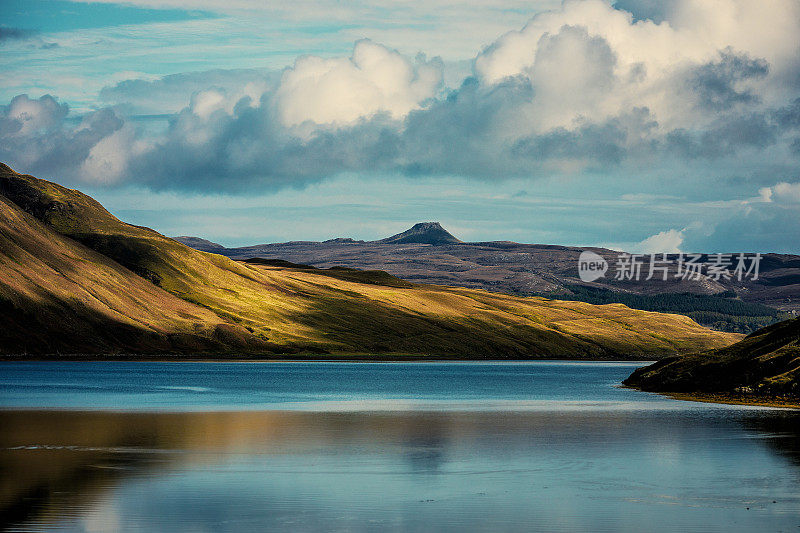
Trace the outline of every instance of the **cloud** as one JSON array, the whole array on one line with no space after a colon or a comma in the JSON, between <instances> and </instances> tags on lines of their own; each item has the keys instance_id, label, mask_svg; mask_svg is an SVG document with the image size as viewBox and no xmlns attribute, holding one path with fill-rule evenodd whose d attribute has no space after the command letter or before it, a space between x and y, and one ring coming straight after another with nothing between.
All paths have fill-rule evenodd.
<instances>
[{"instance_id":1,"label":"cloud","mask_svg":"<svg viewBox=\"0 0 800 533\"><path fill-rule=\"evenodd\" d=\"M473 74L455 89L442 89L442 61L421 56L413 59L369 39L356 42L350 57L302 56L280 74L255 70L179 74L156 79L123 81L102 91L102 98L113 106L85 116L93 126L72 127L64 118L66 107L24 98L4 108L0 131L17 148L4 150L11 163L36 168L69 168L77 180L137 183L151 188L241 192L299 186L345 172L418 175L457 175L485 179L563 177L569 179L612 172L633 176L646 173L666 177L680 167L687 188L698 179L759 181L777 170L796 167L800 153L800 84L790 75L800 63L800 9L795 2L780 0L756 6L745 0L718 0L710 11L705 0L675 0L655 15L653 2L624 2L635 14L600 0L566 1L561 8L534 16L524 28L504 34L474 58ZM165 131L140 133L123 114L157 109L172 109ZM30 107L26 120L16 108ZM75 149L66 154L66 143L75 142Z\"/></svg>"},{"instance_id":2,"label":"cloud","mask_svg":"<svg viewBox=\"0 0 800 533\"><path fill-rule=\"evenodd\" d=\"M120 180L125 174L128 169L128 165L131 158L143 152L146 148L146 144L136 139L134 130L129 124L124 126L101 138L89 148L86 157L80 166L80 174L84 181L96 184L112 184Z\"/></svg>"},{"instance_id":3,"label":"cloud","mask_svg":"<svg viewBox=\"0 0 800 533\"><path fill-rule=\"evenodd\" d=\"M153 79L142 78L126 79L100 90L99 97L103 103L120 108L131 114L153 114L176 113L186 106L194 93L213 88L222 92L231 100L247 96L258 100L262 94L277 84L280 72L261 69L215 69L206 71L173 74Z\"/></svg>"},{"instance_id":4,"label":"cloud","mask_svg":"<svg viewBox=\"0 0 800 533\"><path fill-rule=\"evenodd\" d=\"M442 62L438 58L429 62L419 56L414 65L399 53L364 38L356 43L351 57L326 59L313 56L300 57L291 68L285 70L275 96L275 102L282 125L289 127L309 122L317 124L351 124L358 120L383 112L394 118L401 118L435 95L442 81Z\"/></svg>"},{"instance_id":5,"label":"cloud","mask_svg":"<svg viewBox=\"0 0 800 533\"><path fill-rule=\"evenodd\" d=\"M776 143L781 132L777 125L769 119L767 114L760 112L753 112L746 114L721 115L719 119L712 121L705 129L689 129L680 128L667 132L664 138L666 150L674 153L679 157L687 159L713 159L731 155L744 148L762 149Z\"/></svg>"},{"instance_id":6,"label":"cloud","mask_svg":"<svg viewBox=\"0 0 800 533\"><path fill-rule=\"evenodd\" d=\"M651 236L638 243L638 245L634 246L634 250L640 253L650 254L671 253L682 253L681 246L684 240L684 230L680 230L670 229Z\"/></svg>"},{"instance_id":7,"label":"cloud","mask_svg":"<svg viewBox=\"0 0 800 533\"><path fill-rule=\"evenodd\" d=\"M698 106L703 110L721 111L741 103L753 103L758 101L758 97L751 88L739 87L749 80L764 78L768 73L769 69L768 64L764 59L754 59L745 54L737 54L729 47L721 52L719 60L711 61L693 69L689 77L689 89L698 101Z\"/></svg>"},{"instance_id":8,"label":"cloud","mask_svg":"<svg viewBox=\"0 0 800 533\"><path fill-rule=\"evenodd\" d=\"M771 187L766 187L759 190L759 196L761 200L767 203L796 204L800 204L800 182L794 183L781 182Z\"/></svg>"},{"instance_id":9,"label":"cloud","mask_svg":"<svg viewBox=\"0 0 800 533\"><path fill-rule=\"evenodd\" d=\"M69 110L68 104L60 103L52 95L45 95L37 99L32 99L24 94L14 97L0 112L0 135L19 137L35 134L44 129L48 129L60 124L66 116Z\"/></svg>"},{"instance_id":10,"label":"cloud","mask_svg":"<svg viewBox=\"0 0 800 533\"><path fill-rule=\"evenodd\" d=\"M4 41L13 40L17 40L26 39L30 37L36 33L31 30L21 28L2 26L0 26L0 44Z\"/></svg>"},{"instance_id":11,"label":"cloud","mask_svg":"<svg viewBox=\"0 0 800 533\"><path fill-rule=\"evenodd\" d=\"M797 253L796 243L800 241L800 226L797 222L800 218L800 182L780 182L772 186L760 188L757 196L736 202L731 202L724 211L725 217L712 223L708 227L684 229L684 247L699 250L723 252L758 252Z\"/></svg>"},{"instance_id":12,"label":"cloud","mask_svg":"<svg viewBox=\"0 0 800 533\"><path fill-rule=\"evenodd\" d=\"M97 175L80 175L81 168L88 164L88 168L93 168L99 154L104 148L101 142L123 128L124 123L111 109L103 109L87 114L75 125L67 123L68 105L47 94L35 100L25 95L18 95L8 105L0 108L0 159L9 162L14 166L27 172L41 173L48 176L58 175L84 182L96 181Z\"/></svg>"}]
</instances>

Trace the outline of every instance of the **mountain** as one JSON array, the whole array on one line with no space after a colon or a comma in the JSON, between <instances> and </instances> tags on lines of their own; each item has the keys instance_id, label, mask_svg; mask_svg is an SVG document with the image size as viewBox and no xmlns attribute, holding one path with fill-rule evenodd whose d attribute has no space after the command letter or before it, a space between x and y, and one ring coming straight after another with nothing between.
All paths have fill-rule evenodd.
<instances>
[{"instance_id":1,"label":"mountain","mask_svg":"<svg viewBox=\"0 0 800 533\"><path fill-rule=\"evenodd\" d=\"M707 330L684 316L637 311L618 304L601 306L539 298L523 298L469 289L411 284L384 273L346 269L319 269L300 264L235 261L224 256L194 250L151 229L121 222L88 195L31 176L19 174L0 163L0 321L0 354L55 354L59 353L198 354L253 356L301 353L427 355L466 358L628 358L657 357L725 346L740 336Z\"/></svg>"},{"instance_id":2,"label":"mountain","mask_svg":"<svg viewBox=\"0 0 800 533\"><path fill-rule=\"evenodd\" d=\"M410 243L419 244L439 245L446 244L457 244L462 242L446 230L437 222L423 222L415 224L412 228L405 231L384 239L375 242L383 244L406 244Z\"/></svg>"},{"instance_id":3,"label":"mountain","mask_svg":"<svg viewBox=\"0 0 800 533\"><path fill-rule=\"evenodd\" d=\"M647 280L651 264L649 256L641 257L641 275L639 279L616 279L614 270L621 253L610 249L519 243L504 241L482 242L460 242L437 223L418 223L411 229L388 238L375 241L356 241L345 237L321 242L299 241L209 250L237 260L254 258L279 259L325 268L340 266L385 271L399 278L413 282L465 287L523 296L540 296L598 304L621 303L636 309L683 314L714 329L744 333L749 333L767 325L789 318L800 311L800 255L764 254L760 259L758 279L748 276L740 280L728 273L718 279L705 273L696 279L677 279L678 255L670 254L667 280L658 275ZM582 253L598 254L609 266L608 275L587 283L579 277L578 264ZM714 255L700 254L697 263L707 268L714 263ZM195 246L186 238L176 238L189 246Z\"/></svg>"},{"instance_id":4,"label":"mountain","mask_svg":"<svg viewBox=\"0 0 800 533\"><path fill-rule=\"evenodd\" d=\"M209 252L214 252L224 250L225 247L217 243L202 238L187 236L180 236L173 239L197 250Z\"/></svg>"},{"instance_id":5,"label":"mountain","mask_svg":"<svg viewBox=\"0 0 800 533\"><path fill-rule=\"evenodd\" d=\"M746 398L761 397L800 400L800 319L793 319L773 325L758 331L730 346L705 353L664 359L654 364L637 370L625 381L626 385L653 392L723 394Z\"/></svg>"}]
</instances>

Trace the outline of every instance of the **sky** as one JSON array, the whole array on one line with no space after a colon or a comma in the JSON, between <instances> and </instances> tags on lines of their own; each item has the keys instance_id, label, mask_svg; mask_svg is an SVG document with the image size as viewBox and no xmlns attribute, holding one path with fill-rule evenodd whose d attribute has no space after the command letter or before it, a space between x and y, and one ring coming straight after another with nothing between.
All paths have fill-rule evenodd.
<instances>
[{"instance_id":1,"label":"sky","mask_svg":"<svg viewBox=\"0 0 800 533\"><path fill-rule=\"evenodd\" d=\"M375 240L401 231L420 221L438 221L463 241L512 240L520 242L609 247L634 252L800 252L800 0L486 0L478 3L449 0L299 0L289 3L248 0L141 0L89 2L62 0L0 0L0 159L15 169L90 193L122 220L154 228L167 235L197 235L229 246L340 237Z\"/></svg>"}]
</instances>

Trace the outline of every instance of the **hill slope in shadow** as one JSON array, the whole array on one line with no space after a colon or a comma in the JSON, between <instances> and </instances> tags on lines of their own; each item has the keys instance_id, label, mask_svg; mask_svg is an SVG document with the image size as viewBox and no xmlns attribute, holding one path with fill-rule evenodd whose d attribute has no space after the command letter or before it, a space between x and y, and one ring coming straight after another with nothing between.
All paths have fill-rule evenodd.
<instances>
[{"instance_id":1,"label":"hill slope in shadow","mask_svg":"<svg viewBox=\"0 0 800 533\"><path fill-rule=\"evenodd\" d=\"M789 397L800 400L800 319L793 319L769 326L752 334L730 346L704 353L664 359L650 366L638 369L624 383L630 386L654 392L693 393L716 393L731 394L743 397Z\"/></svg>"}]
</instances>

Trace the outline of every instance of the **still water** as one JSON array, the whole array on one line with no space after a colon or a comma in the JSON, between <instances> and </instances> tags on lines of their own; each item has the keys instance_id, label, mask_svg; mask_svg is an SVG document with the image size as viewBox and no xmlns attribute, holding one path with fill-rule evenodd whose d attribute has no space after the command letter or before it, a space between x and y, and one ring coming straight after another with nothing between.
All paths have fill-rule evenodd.
<instances>
[{"instance_id":1,"label":"still water","mask_svg":"<svg viewBox=\"0 0 800 533\"><path fill-rule=\"evenodd\" d=\"M262 531L272 529L307 531L800 531L800 413L794 411L685 402L617 387L638 364L549 362L517 363L30 363L0 364L0 528L23 531Z\"/></svg>"}]
</instances>

